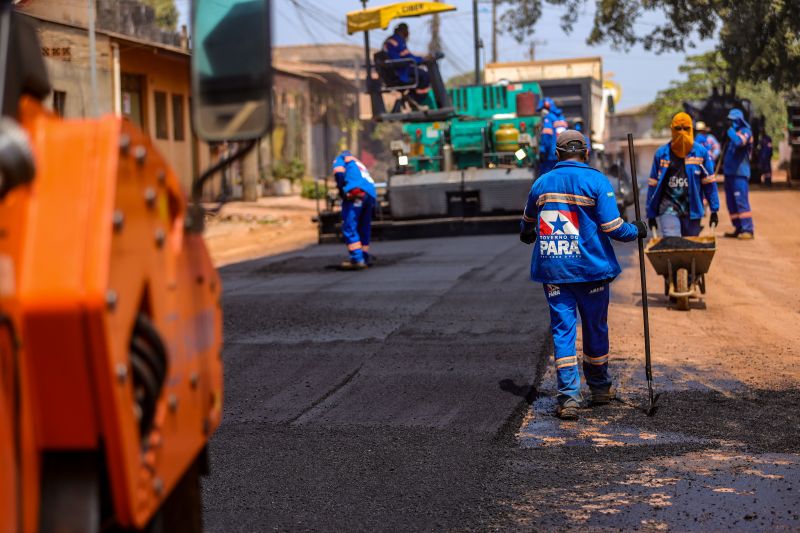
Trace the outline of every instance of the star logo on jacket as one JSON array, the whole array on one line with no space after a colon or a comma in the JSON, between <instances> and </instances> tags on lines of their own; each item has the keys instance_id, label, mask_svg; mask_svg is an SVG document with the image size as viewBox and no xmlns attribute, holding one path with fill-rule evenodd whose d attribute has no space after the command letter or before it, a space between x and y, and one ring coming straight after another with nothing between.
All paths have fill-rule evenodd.
<instances>
[{"instance_id":1,"label":"star logo on jacket","mask_svg":"<svg viewBox=\"0 0 800 533\"><path fill-rule=\"evenodd\" d=\"M550 235L579 235L579 225L577 212L573 212L566 210L542 210L540 213L539 236Z\"/></svg>"}]
</instances>

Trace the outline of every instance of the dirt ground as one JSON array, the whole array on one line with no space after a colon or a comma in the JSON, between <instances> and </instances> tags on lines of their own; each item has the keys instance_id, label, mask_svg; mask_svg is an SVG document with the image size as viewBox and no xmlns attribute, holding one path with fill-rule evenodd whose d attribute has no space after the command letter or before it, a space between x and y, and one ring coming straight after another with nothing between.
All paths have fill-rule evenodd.
<instances>
[{"instance_id":1,"label":"dirt ground","mask_svg":"<svg viewBox=\"0 0 800 533\"><path fill-rule=\"evenodd\" d=\"M284 253L317 243L317 226L311 220L316 214L316 202L295 196L290 197L271 197L261 198L256 202L233 202L225 204L218 214L209 216L206 222L205 239L214 264L219 267L232 263L269 255Z\"/></svg>"},{"instance_id":2,"label":"dirt ground","mask_svg":"<svg viewBox=\"0 0 800 533\"><path fill-rule=\"evenodd\" d=\"M756 237L752 242L721 238L722 233L731 229L723 197L716 253L707 278L707 293L702 301L693 301L688 312L667 307L662 278L647 264L652 354L656 391L661 393L658 412L651 419L634 407L646 405L640 283L636 248L628 245L616 248L624 272L613 284L609 320L611 343L611 368L623 403L583 410L579 422L562 422L553 417L555 377L551 368L543 378L540 393L518 435L519 444L531 453L524 474L546 479L556 469L563 480L529 491L526 501L517 502L514 522L546 530L747 531L800 531L800 409L800 273L799 190L783 187L750 190Z\"/></svg>"}]
</instances>

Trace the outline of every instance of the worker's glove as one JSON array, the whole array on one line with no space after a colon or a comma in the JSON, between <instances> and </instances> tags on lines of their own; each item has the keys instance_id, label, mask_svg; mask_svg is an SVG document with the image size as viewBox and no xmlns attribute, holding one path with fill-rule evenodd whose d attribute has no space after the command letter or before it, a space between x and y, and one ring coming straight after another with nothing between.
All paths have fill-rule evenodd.
<instances>
[{"instance_id":1,"label":"worker's glove","mask_svg":"<svg viewBox=\"0 0 800 533\"><path fill-rule=\"evenodd\" d=\"M710 216L709 223L710 227L715 227L719 225L719 220L718 213L716 212L712 212Z\"/></svg>"},{"instance_id":2,"label":"worker's glove","mask_svg":"<svg viewBox=\"0 0 800 533\"><path fill-rule=\"evenodd\" d=\"M363 199L366 195L366 193L362 190L358 188L355 188L350 190L347 194L347 199L351 201L358 199Z\"/></svg>"},{"instance_id":3,"label":"worker's glove","mask_svg":"<svg viewBox=\"0 0 800 533\"><path fill-rule=\"evenodd\" d=\"M537 236L535 230L529 231L521 231L519 237L521 242L527 244L531 244L535 241Z\"/></svg>"},{"instance_id":4,"label":"worker's glove","mask_svg":"<svg viewBox=\"0 0 800 533\"><path fill-rule=\"evenodd\" d=\"M637 238L644 238L648 235L648 230L647 226L644 222L640 220L636 220L633 224L637 228L638 232ZM655 227L654 219L650 219L652 226L650 227Z\"/></svg>"},{"instance_id":5,"label":"worker's glove","mask_svg":"<svg viewBox=\"0 0 800 533\"><path fill-rule=\"evenodd\" d=\"M649 228L656 229L657 231L658 227L656 218L649 218L648 220L648 224Z\"/></svg>"}]
</instances>

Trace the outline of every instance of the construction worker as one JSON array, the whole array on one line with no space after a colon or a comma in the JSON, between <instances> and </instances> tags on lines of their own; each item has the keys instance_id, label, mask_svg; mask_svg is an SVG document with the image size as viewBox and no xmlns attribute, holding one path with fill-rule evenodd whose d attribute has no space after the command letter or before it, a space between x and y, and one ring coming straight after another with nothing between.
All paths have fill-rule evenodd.
<instances>
[{"instance_id":1,"label":"construction worker","mask_svg":"<svg viewBox=\"0 0 800 533\"><path fill-rule=\"evenodd\" d=\"M561 111L550 97L545 97L538 105L537 110L543 117L540 141L539 177L552 169L558 161L556 150L556 143L557 135L561 133L567 129L567 123Z\"/></svg>"},{"instance_id":2,"label":"construction worker","mask_svg":"<svg viewBox=\"0 0 800 533\"><path fill-rule=\"evenodd\" d=\"M647 235L647 226L642 222L626 223L620 218L614 192L607 177L587 164L588 150L583 134L574 130L567 130L558 136L556 146L559 161L552 170L533 183L521 221L520 240L527 244L535 243L531 263L531 280L543 284L550 311L551 329L554 342L558 395L557 416L563 419L576 419L583 400L576 348L577 312L581 315L583 336L583 373L590 389L592 404L608 404L615 396L608 368L609 344L607 318L610 291L609 284L621 271L611 244L611 239L627 242Z\"/></svg>"},{"instance_id":3,"label":"construction worker","mask_svg":"<svg viewBox=\"0 0 800 533\"><path fill-rule=\"evenodd\" d=\"M340 265L343 270L362 270L367 268L371 263L369 252L371 229L371 222L376 200L376 190L373 180L364 164L355 157L349 151L345 150L333 161L333 172L342 200L342 232L351 258Z\"/></svg>"},{"instance_id":4,"label":"construction worker","mask_svg":"<svg viewBox=\"0 0 800 533\"><path fill-rule=\"evenodd\" d=\"M772 186L771 162L773 154L772 138L762 128L759 143L759 166L764 183L768 186Z\"/></svg>"},{"instance_id":5,"label":"construction worker","mask_svg":"<svg viewBox=\"0 0 800 533\"><path fill-rule=\"evenodd\" d=\"M725 237L751 240L754 236L754 227L749 202L750 157L753 145L752 131L741 110L735 108L729 111L728 118L731 124L727 132L728 139L727 148L723 156L723 172L725 179L725 185L726 201L731 220L734 226L734 232L725 232Z\"/></svg>"},{"instance_id":6,"label":"construction worker","mask_svg":"<svg viewBox=\"0 0 800 533\"><path fill-rule=\"evenodd\" d=\"M391 60L412 59L417 65L417 85L412 94L412 97L417 104L424 105L427 100L430 87L430 77L426 68L419 66L431 58L414 55L407 47L407 42L409 38L409 30L407 24L401 23L395 27L393 35L389 37L384 41L383 48ZM398 78L403 84L409 84L413 82L413 67L406 61L395 66L395 71Z\"/></svg>"},{"instance_id":7,"label":"construction worker","mask_svg":"<svg viewBox=\"0 0 800 533\"><path fill-rule=\"evenodd\" d=\"M707 199L711 212L709 224L714 227L718 225L719 201L714 170L714 164L708 151L693 139L692 118L683 111L673 117L671 125L672 140L658 149L655 154L648 182L647 205L647 214L650 228L658 229L660 224L661 234L666 237L698 236L702 228L701 223L704 214L703 198Z\"/></svg>"},{"instance_id":8,"label":"construction worker","mask_svg":"<svg viewBox=\"0 0 800 533\"><path fill-rule=\"evenodd\" d=\"M715 165L719 157L721 149L720 143L717 139L711 132L705 122L701 121L697 121L695 128L697 134L695 137L695 142L706 148L711 158Z\"/></svg>"}]
</instances>

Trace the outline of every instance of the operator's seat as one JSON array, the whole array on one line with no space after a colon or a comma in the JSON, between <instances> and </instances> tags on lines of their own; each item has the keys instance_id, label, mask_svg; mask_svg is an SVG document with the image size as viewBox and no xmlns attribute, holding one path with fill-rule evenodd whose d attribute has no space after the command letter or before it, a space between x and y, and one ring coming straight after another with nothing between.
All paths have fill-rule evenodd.
<instances>
[{"instance_id":1,"label":"operator's seat","mask_svg":"<svg viewBox=\"0 0 800 533\"><path fill-rule=\"evenodd\" d=\"M400 97L393 106L392 113L400 113L405 105L412 110L416 107L410 96L410 91L416 88L418 84L418 75L416 62L412 59L391 59L386 51L382 50L377 52L373 55L373 60L375 68L381 82L381 93L400 92ZM413 73L413 79L408 83L403 82L397 75L397 66L407 64L412 67Z\"/></svg>"}]
</instances>

